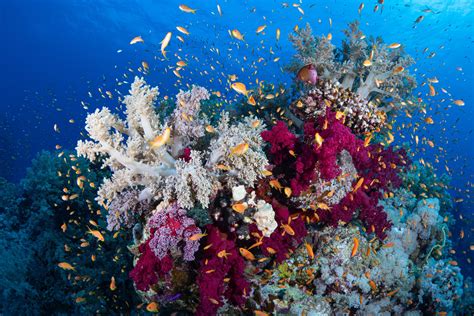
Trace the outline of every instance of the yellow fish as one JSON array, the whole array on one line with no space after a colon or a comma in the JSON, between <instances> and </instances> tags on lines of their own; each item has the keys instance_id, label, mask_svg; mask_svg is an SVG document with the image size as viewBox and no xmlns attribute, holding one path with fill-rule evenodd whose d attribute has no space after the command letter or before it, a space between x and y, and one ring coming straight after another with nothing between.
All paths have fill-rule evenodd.
<instances>
[{"instance_id":1,"label":"yellow fish","mask_svg":"<svg viewBox=\"0 0 474 316\"><path fill-rule=\"evenodd\" d=\"M321 147L324 140L320 135L321 134L317 133L315 135L315 141L318 145L318 148Z\"/></svg>"},{"instance_id":2,"label":"yellow fish","mask_svg":"<svg viewBox=\"0 0 474 316\"><path fill-rule=\"evenodd\" d=\"M158 148L164 145L170 138L171 129L170 128L166 128L164 132L160 135L156 137L151 141L150 140L149 144L151 147L152 148Z\"/></svg>"},{"instance_id":3,"label":"yellow fish","mask_svg":"<svg viewBox=\"0 0 474 316\"><path fill-rule=\"evenodd\" d=\"M245 142L242 143L237 145L231 149L231 154L239 156L245 154L245 153L249 148L249 144Z\"/></svg>"},{"instance_id":4,"label":"yellow fish","mask_svg":"<svg viewBox=\"0 0 474 316\"><path fill-rule=\"evenodd\" d=\"M280 38L280 34L281 32L279 28L277 28L276 33L276 39L278 42Z\"/></svg>"},{"instance_id":5,"label":"yellow fish","mask_svg":"<svg viewBox=\"0 0 474 316\"><path fill-rule=\"evenodd\" d=\"M242 40L244 40L244 36L241 34L239 30L235 29L234 28L231 32L232 36L237 39L240 40L244 41Z\"/></svg>"},{"instance_id":6,"label":"yellow fish","mask_svg":"<svg viewBox=\"0 0 474 316\"><path fill-rule=\"evenodd\" d=\"M232 89L241 94L247 95L248 93L247 89L246 88L245 84L238 82L236 82L231 85L231 87Z\"/></svg>"}]
</instances>

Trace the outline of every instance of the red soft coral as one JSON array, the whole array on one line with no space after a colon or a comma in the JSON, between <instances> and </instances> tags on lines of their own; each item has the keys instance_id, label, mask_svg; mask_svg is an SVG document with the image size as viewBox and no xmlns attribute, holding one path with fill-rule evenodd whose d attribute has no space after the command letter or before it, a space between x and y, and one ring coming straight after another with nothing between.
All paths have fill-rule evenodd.
<instances>
[{"instance_id":1,"label":"red soft coral","mask_svg":"<svg viewBox=\"0 0 474 316\"><path fill-rule=\"evenodd\" d=\"M275 212L275 219L279 225L277 229L268 237L263 237L262 244L259 248L260 248L265 256L270 256L275 255L276 262L279 263L287 259L290 251L298 247L302 240L307 235L307 231L304 222L300 217L290 220L290 212L288 208L280 203L276 200L272 200L272 206ZM250 233L260 233L256 225L250 225ZM288 234L284 229L282 225L288 225L294 233L293 235Z\"/></svg>"},{"instance_id":2,"label":"red soft coral","mask_svg":"<svg viewBox=\"0 0 474 316\"><path fill-rule=\"evenodd\" d=\"M157 283L159 278L167 274L173 267L173 259L169 256L165 256L162 260L158 259L150 247L149 243L151 238L144 243L140 245L139 250L141 254L134 268L130 271L129 276L134 282L138 290L145 291L149 290L151 286Z\"/></svg>"},{"instance_id":3,"label":"red soft coral","mask_svg":"<svg viewBox=\"0 0 474 316\"><path fill-rule=\"evenodd\" d=\"M206 244L212 245L204 251L204 257L201 261L201 265L199 269L197 281L200 291L200 304L195 315L215 315L218 309L222 304L222 296L230 300L230 302L236 305L241 305L245 303L245 296L249 291L249 284L245 278L244 271L246 263L241 255L239 254L234 241L229 239L227 235L220 232L218 228L212 225L207 225L208 236ZM225 278L229 278L229 282L224 281ZM224 255L218 255L219 253Z\"/></svg>"}]
</instances>

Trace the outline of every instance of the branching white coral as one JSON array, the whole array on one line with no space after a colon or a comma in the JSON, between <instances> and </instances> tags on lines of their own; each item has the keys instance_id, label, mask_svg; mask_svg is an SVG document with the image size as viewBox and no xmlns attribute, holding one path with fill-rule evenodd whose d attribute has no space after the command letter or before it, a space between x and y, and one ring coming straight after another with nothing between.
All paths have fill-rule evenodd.
<instances>
[{"instance_id":1,"label":"branching white coral","mask_svg":"<svg viewBox=\"0 0 474 316\"><path fill-rule=\"evenodd\" d=\"M263 141L260 135L265 126L262 123L257 126L258 119L251 117L247 117L241 122L231 125L229 123L229 118L227 113L223 113L219 124L215 130L217 136L211 141L209 150L210 156L207 165L217 170L217 165L222 165L229 169L228 174L234 176L229 179L229 186L231 187L240 183L240 182L247 186L253 187L256 180L262 177L261 171L269 164L263 149ZM247 142L249 148L244 154L240 155L231 153L233 147Z\"/></svg>"},{"instance_id":2,"label":"branching white coral","mask_svg":"<svg viewBox=\"0 0 474 316\"><path fill-rule=\"evenodd\" d=\"M119 193L128 188L143 190L147 198L162 199L166 201L176 200L181 208L192 208L198 202L204 207L208 206L211 198L219 189L226 185L230 188L235 184L242 183L251 187L260 176L260 172L268 163L262 148L262 140L260 136L263 126L257 126L255 118L246 118L238 124L229 124L228 114L224 114L207 150L191 150L190 156L184 158L184 149L193 145L204 135L207 119L201 113L201 101L209 99L209 92L204 88L195 86L189 91L180 91L177 97L177 107L170 119L162 125L155 111L154 103L158 96L158 89L147 86L142 78L135 78L128 96L124 97L126 120L122 120L107 108L98 109L93 113L89 114L86 120L86 127L90 140L79 141L76 149L79 154L93 161L100 157L104 168L110 168L112 172L111 178L105 180L99 190L97 200L106 207ZM240 155L231 155L231 148L244 142L250 145L248 151ZM157 137L163 135L168 127L171 135L165 143L157 146L151 144ZM229 170L217 169L217 163L226 165Z\"/></svg>"}]
</instances>

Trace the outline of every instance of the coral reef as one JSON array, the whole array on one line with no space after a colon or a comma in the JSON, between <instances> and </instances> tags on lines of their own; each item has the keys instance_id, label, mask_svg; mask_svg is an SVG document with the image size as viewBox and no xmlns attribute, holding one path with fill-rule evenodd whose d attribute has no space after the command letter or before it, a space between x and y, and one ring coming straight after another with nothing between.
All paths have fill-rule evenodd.
<instances>
[{"instance_id":1,"label":"coral reef","mask_svg":"<svg viewBox=\"0 0 474 316\"><path fill-rule=\"evenodd\" d=\"M107 228L116 235L125 234L134 263L126 269L141 300L149 311L160 308L165 313L188 313L204 315L249 313L330 315L335 314L415 314L456 311L455 300L462 296L462 276L450 258L448 224L442 219L448 211L449 198L444 180L435 179L431 171L411 162L406 151L393 146L392 128L386 117L410 98L415 82L407 69L414 61L399 47L390 47L379 40L367 40L353 22L345 32L346 37L341 49L336 48L329 37L314 37L309 26L289 37L297 49L294 64L288 69L299 70L303 66L312 71L310 80L298 78L290 91L260 81L255 89L248 89L236 108L229 104L228 112L211 110L216 99L203 87L193 86L177 94L175 107L162 115L158 109L171 101L160 101L158 91L137 77L124 101L125 116L102 107L86 118L87 139L77 142L77 153L109 171L98 190L96 200L107 212ZM424 188L427 178L430 184L443 183L443 188ZM104 237L89 227L89 235ZM389 135L388 142L381 135Z\"/></svg>"}]
</instances>

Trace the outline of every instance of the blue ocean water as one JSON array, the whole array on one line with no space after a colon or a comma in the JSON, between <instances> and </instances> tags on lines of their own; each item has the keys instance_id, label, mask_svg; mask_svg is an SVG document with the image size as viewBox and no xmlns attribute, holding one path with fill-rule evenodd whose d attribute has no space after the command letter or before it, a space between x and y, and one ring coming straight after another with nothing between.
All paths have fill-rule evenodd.
<instances>
[{"instance_id":1,"label":"blue ocean water","mask_svg":"<svg viewBox=\"0 0 474 316\"><path fill-rule=\"evenodd\" d=\"M386 43L400 42L417 63L411 68L420 83L434 77L438 79L437 89L445 88L455 98L464 100L465 106L453 105L442 92L430 101L429 108L435 123L419 131L419 137L425 136L437 145L433 148L426 148L418 153L419 157L435 165L439 173L448 173L452 178L450 189L454 198L461 202L455 203L456 225L451 233L456 237L462 229L469 238L455 241L462 250L472 244L472 224L474 169L472 162L474 155L473 121L474 117L474 29L474 0L429 0L367 1L359 14L360 0L300 0L304 15L288 2L288 9L283 1L201 1L189 1L188 5L197 8L196 14L185 14L177 8L183 1L137 0L133 1L19 0L0 2L0 35L3 43L0 50L2 99L0 103L0 176L12 182L18 182L24 178L33 158L43 149L54 151L57 144L73 150L80 135L87 112L104 105L116 106L116 99L107 99L98 89L111 92L115 97L119 91L126 94L128 85L117 86L118 81L131 80L144 60L149 64L150 70L146 78L149 84L159 86L161 95L174 96L178 90L187 84L199 84L216 91L224 91L227 82L218 80L235 73L244 80L262 80L275 83L291 83L292 77L282 69L294 53L287 36L295 26L310 23L316 34L332 33L334 43L339 43L343 37L342 31L348 22L359 18L362 30L368 35L381 36ZM160 43L167 32L173 32L173 37L167 49L169 56L192 56L194 64L183 71L182 84L176 85L176 77L161 56ZM257 75L244 58L252 56L281 57L278 61L259 65ZM472 252L454 254L469 276L473 273L467 260L472 257ZM228 31L235 28L244 34L245 43L230 41ZM192 33L181 43L176 39L178 25L185 27ZM129 45L130 40L140 34L145 44ZM280 41L263 39L274 36L276 28L282 29ZM261 25L267 25L266 34L256 35L254 30ZM429 92L427 85L418 87L418 94L423 97ZM222 16L218 13L217 4L222 8ZM422 15L422 22L415 22ZM59 132L54 130L55 123Z\"/></svg>"}]
</instances>

